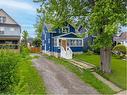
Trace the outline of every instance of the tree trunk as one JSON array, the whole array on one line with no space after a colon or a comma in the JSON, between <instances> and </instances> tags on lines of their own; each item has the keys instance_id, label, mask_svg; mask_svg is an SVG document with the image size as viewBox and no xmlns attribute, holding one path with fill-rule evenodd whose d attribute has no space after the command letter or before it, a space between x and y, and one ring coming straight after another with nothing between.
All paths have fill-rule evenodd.
<instances>
[{"instance_id":1,"label":"tree trunk","mask_svg":"<svg viewBox=\"0 0 127 95\"><path fill-rule=\"evenodd\" d=\"M111 73L111 48L102 48L101 50L100 48L100 53L101 61L101 65L100 69L104 72L107 73Z\"/></svg>"}]
</instances>

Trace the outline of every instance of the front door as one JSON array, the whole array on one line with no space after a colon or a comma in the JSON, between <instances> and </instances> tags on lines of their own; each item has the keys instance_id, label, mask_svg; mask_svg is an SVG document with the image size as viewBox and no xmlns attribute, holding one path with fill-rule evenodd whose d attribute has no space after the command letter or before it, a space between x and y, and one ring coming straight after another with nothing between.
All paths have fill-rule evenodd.
<instances>
[{"instance_id":1,"label":"front door","mask_svg":"<svg viewBox=\"0 0 127 95\"><path fill-rule=\"evenodd\" d=\"M67 46L67 40L63 39L65 40L62 39L61 41L61 45L64 49L66 52Z\"/></svg>"}]
</instances>

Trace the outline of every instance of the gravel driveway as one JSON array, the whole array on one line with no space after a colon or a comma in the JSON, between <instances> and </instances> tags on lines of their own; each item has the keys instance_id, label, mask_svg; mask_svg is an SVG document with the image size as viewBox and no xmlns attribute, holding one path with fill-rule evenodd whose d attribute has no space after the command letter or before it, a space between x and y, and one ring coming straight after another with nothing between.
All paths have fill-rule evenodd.
<instances>
[{"instance_id":1,"label":"gravel driveway","mask_svg":"<svg viewBox=\"0 0 127 95\"><path fill-rule=\"evenodd\" d=\"M69 71L63 66L61 65L55 64L51 61L50 61L43 57L38 58L40 59L34 59L33 62L35 66L39 72L40 74L43 78L47 89L47 93L50 94L59 95L63 95L78 94L83 95L94 94L98 94L98 92L93 88L89 86L80 80L76 75Z\"/></svg>"}]
</instances>

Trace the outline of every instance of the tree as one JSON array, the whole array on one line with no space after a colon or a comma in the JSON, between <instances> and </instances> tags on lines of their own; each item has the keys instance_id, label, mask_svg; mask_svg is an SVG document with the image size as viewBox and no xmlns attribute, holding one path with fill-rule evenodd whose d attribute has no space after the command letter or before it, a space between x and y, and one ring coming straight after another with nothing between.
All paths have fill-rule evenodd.
<instances>
[{"instance_id":1,"label":"tree","mask_svg":"<svg viewBox=\"0 0 127 95\"><path fill-rule=\"evenodd\" d=\"M126 0L47 0L37 0L35 1L40 2L46 11L46 22L52 23L53 25L57 27L61 25L62 23L66 21L69 22L73 22L78 25L82 25L88 29L90 34L93 35L97 36L96 37L94 40L95 48L100 48L101 65L101 69L102 71L107 73L111 73L111 53L112 39L114 35L115 34L116 34L118 29L121 25L125 25L127 21L126 16L127 18L126 10L127 12ZM39 9L42 10L42 7Z\"/></svg>"},{"instance_id":2,"label":"tree","mask_svg":"<svg viewBox=\"0 0 127 95\"><path fill-rule=\"evenodd\" d=\"M40 47L42 42L40 39L36 38L34 39L32 44L36 47Z\"/></svg>"},{"instance_id":3,"label":"tree","mask_svg":"<svg viewBox=\"0 0 127 95\"><path fill-rule=\"evenodd\" d=\"M22 34L22 41L24 46L27 46L28 37L29 35L27 31L25 29Z\"/></svg>"},{"instance_id":4,"label":"tree","mask_svg":"<svg viewBox=\"0 0 127 95\"><path fill-rule=\"evenodd\" d=\"M37 21L34 27L35 27L35 31L38 39L42 39L42 35L43 29L44 21L43 17L39 16L38 15Z\"/></svg>"}]
</instances>

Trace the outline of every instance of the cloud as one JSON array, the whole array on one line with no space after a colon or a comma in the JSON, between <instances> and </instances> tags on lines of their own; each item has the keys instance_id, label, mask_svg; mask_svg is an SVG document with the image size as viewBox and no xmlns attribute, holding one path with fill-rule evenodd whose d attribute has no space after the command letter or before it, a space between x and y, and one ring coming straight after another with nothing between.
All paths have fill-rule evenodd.
<instances>
[{"instance_id":1,"label":"cloud","mask_svg":"<svg viewBox=\"0 0 127 95\"><path fill-rule=\"evenodd\" d=\"M18 10L18 9L23 10L35 11L35 9L33 5L25 2L23 2L16 0L0 0L0 5L2 8L2 6L4 7L8 7Z\"/></svg>"}]
</instances>

